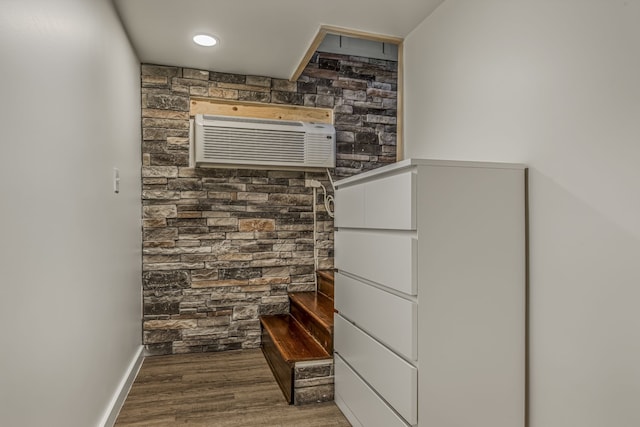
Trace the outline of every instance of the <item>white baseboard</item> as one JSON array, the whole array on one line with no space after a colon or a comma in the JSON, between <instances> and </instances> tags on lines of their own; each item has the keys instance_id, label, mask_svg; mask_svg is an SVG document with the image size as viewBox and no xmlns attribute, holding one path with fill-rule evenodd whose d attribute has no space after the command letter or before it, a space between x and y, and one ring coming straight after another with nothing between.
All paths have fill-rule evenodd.
<instances>
[{"instance_id":1,"label":"white baseboard","mask_svg":"<svg viewBox=\"0 0 640 427\"><path fill-rule=\"evenodd\" d=\"M100 427L112 427L114 424L135 379L142 365L144 358L143 346L140 346L136 352L129 366L115 392L99 424Z\"/></svg>"}]
</instances>

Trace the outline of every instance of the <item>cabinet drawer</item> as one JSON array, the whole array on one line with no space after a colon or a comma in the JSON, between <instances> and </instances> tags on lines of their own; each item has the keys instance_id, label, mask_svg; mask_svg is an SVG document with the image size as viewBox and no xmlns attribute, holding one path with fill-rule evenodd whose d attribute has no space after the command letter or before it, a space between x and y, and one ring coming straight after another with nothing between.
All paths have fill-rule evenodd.
<instances>
[{"instance_id":1,"label":"cabinet drawer","mask_svg":"<svg viewBox=\"0 0 640 427\"><path fill-rule=\"evenodd\" d=\"M335 306L341 315L355 324L370 335L407 358L413 360L417 360L417 304L337 272L335 276Z\"/></svg>"},{"instance_id":2,"label":"cabinet drawer","mask_svg":"<svg viewBox=\"0 0 640 427\"><path fill-rule=\"evenodd\" d=\"M417 423L417 369L398 356L339 315L335 319L335 351L374 389L406 420L413 425Z\"/></svg>"},{"instance_id":3,"label":"cabinet drawer","mask_svg":"<svg viewBox=\"0 0 640 427\"><path fill-rule=\"evenodd\" d=\"M345 414L350 422L354 425L359 425L365 427L410 427L407 423L388 407L386 403L343 361L339 355L335 355L335 400L337 405Z\"/></svg>"},{"instance_id":4,"label":"cabinet drawer","mask_svg":"<svg viewBox=\"0 0 640 427\"><path fill-rule=\"evenodd\" d=\"M345 229L334 232L335 258L335 268L410 295L417 295L417 255L418 250L417 240L408 235L357 231Z\"/></svg>"},{"instance_id":5,"label":"cabinet drawer","mask_svg":"<svg viewBox=\"0 0 640 427\"><path fill-rule=\"evenodd\" d=\"M335 227L414 230L416 226L415 204L416 184L415 174L410 171L351 186L337 187L335 201L336 210L335 221Z\"/></svg>"},{"instance_id":6,"label":"cabinet drawer","mask_svg":"<svg viewBox=\"0 0 640 427\"><path fill-rule=\"evenodd\" d=\"M365 203L364 199L365 195L363 184L335 189L335 212L334 223L335 227L360 227L364 226L364 221Z\"/></svg>"}]
</instances>

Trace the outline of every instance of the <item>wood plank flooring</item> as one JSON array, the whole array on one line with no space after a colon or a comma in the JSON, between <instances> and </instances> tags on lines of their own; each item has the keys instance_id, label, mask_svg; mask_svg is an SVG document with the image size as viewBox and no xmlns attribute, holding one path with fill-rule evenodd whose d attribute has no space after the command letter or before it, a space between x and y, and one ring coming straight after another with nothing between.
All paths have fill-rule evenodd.
<instances>
[{"instance_id":1,"label":"wood plank flooring","mask_svg":"<svg viewBox=\"0 0 640 427\"><path fill-rule=\"evenodd\" d=\"M116 422L116 426L172 426L177 425L239 427L255 426L292 427L310 427L351 426L333 402L300 406L291 406L287 404L264 358L260 349L239 351L148 357L144 362Z\"/></svg>"}]
</instances>

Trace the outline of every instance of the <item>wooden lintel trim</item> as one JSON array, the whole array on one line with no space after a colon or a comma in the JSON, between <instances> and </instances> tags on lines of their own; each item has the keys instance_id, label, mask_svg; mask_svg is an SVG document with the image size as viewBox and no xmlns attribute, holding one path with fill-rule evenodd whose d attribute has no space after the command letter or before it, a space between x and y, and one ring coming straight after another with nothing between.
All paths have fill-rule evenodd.
<instances>
[{"instance_id":1,"label":"wooden lintel trim","mask_svg":"<svg viewBox=\"0 0 640 427\"><path fill-rule=\"evenodd\" d=\"M298 106L294 106L227 100L208 98L191 97L190 104L190 115L203 114L258 118L313 122L333 124L333 109Z\"/></svg>"},{"instance_id":2,"label":"wooden lintel trim","mask_svg":"<svg viewBox=\"0 0 640 427\"><path fill-rule=\"evenodd\" d=\"M321 26L306 52L302 58L298 66L289 80L293 82L298 80L305 68L309 63L313 55L324 39L328 32L324 30L322 26Z\"/></svg>"},{"instance_id":3,"label":"wooden lintel trim","mask_svg":"<svg viewBox=\"0 0 640 427\"><path fill-rule=\"evenodd\" d=\"M396 139L396 160L400 161L405 158L404 147L404 56L403 43L398 43L398 67L397 71L398 75L397 80L397 105L396 116L397 120Z\"/></svg>"}]
</instances>

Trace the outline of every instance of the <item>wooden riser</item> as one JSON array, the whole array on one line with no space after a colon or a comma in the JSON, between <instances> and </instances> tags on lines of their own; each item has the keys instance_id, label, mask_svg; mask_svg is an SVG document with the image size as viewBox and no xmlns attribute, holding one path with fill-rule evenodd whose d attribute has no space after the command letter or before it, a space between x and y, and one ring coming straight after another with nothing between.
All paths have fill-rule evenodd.
<instances>
[{"instance_id":1,"label":"wooden riser","mask_svg":"<svg viewBox=\"0 0 640 427\"><path fill-rule=\"evenodd\" d=\"M265 358L276 380L282 391L285 398L289 404L293 404L294 393L293 364L284 361L271 337L263 328L262 333L262 342L261 347Z\"/></svg>"},{"instance_id":2,"label":"wooden riser","mask_svg":"<svg viewBox=\"0 0 640 427\"><path fill-rule=\"evenodd\" d=\"M318 292L322 293L328 297L332 299L334 298L334 270L318 270L317 274Z\"/></svg>"},{"instance_id":3,"label":"wooden riser","mask_svg":"<svg viewBox=\"0 0 640 427\"><path fill-rule=\"evenodd\" d=\"M324 295L313 292L290 293L290 306L291 314L323 347L330 355L333 351L333 301Z\"/></svg>"}]
</instances>

